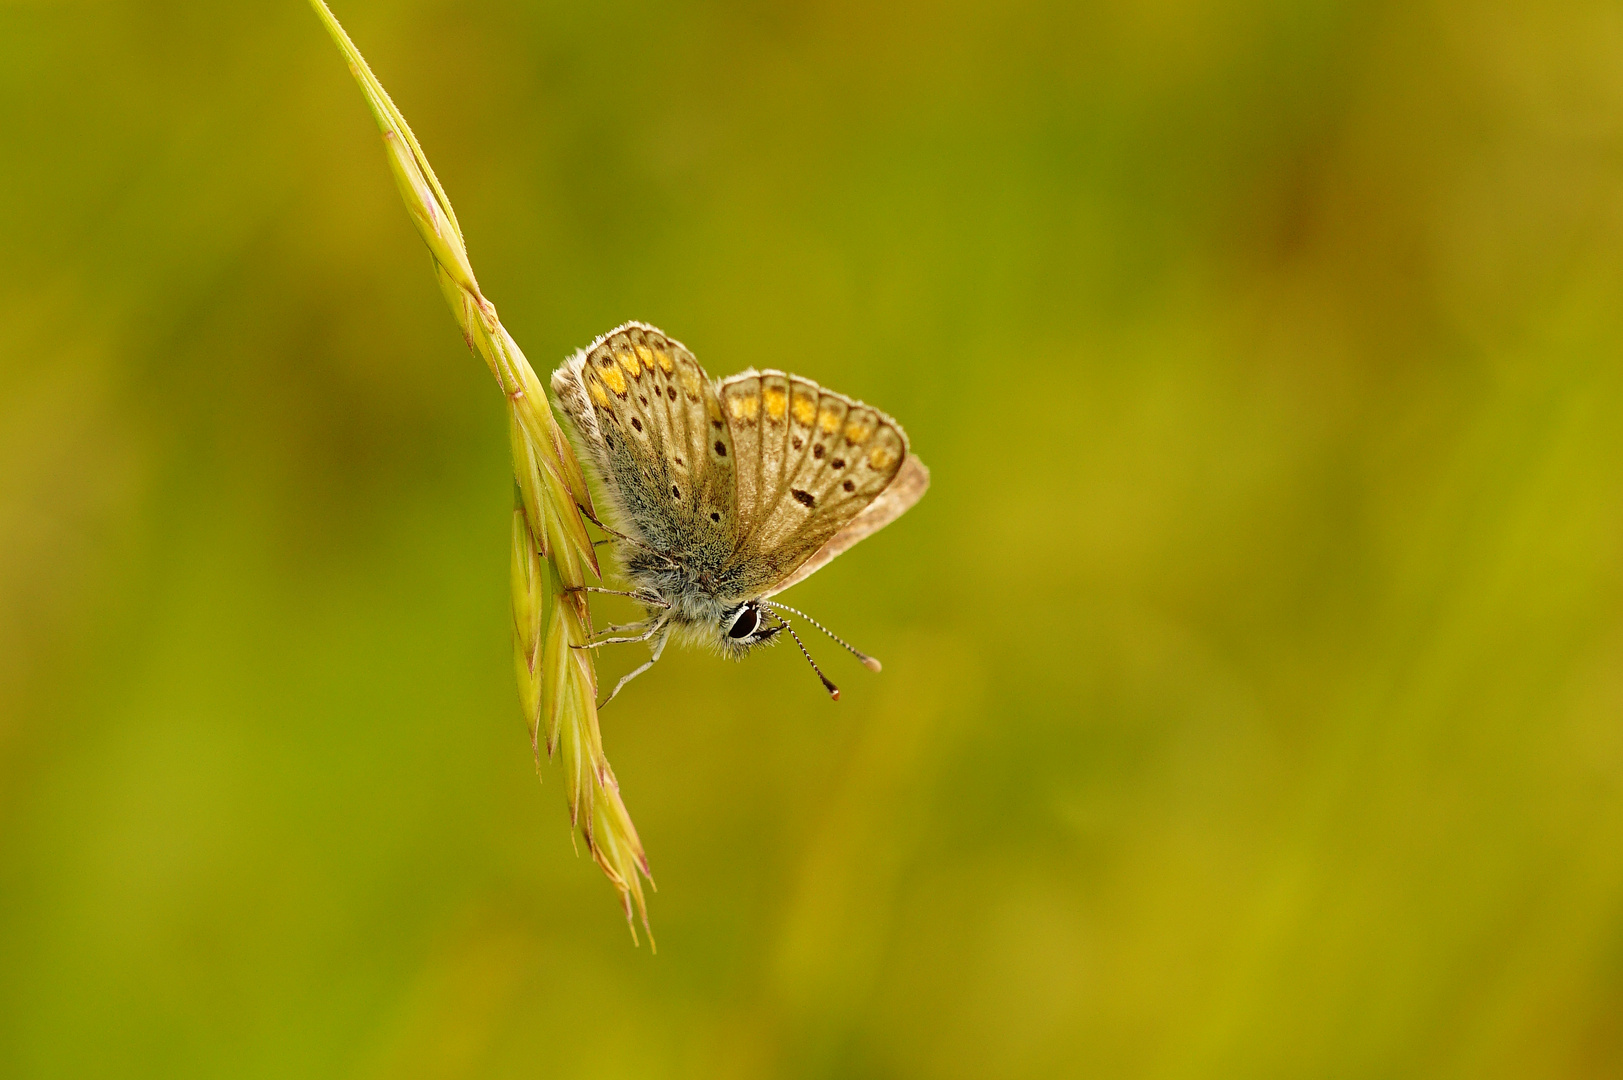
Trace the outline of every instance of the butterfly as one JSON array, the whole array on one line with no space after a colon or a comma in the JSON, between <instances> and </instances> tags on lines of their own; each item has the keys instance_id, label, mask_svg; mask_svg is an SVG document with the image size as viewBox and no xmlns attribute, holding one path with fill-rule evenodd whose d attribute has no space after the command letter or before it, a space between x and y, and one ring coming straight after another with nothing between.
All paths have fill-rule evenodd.
<instances>
[{"instance_id":1,"label":"butterfly","mask_svg":"<svg viewBox=\"0 0 1623 1080\"><path fill-rule=\"evenodd\" d=\"M750 371L712 381L686 347L648 324L628 321L564 361L550 380L580 449L600 480L607 523L592 518L613 540L630 590L590 589L631 597L645 608L642 621L608 628L584 649L624 642L648 642L652 658L620 680L604 705L631 680L655 665L672 635L737 660L787 630L834 699L840 692L818 667L783 613L796 614L836 640L875 672L881 665L796 609L770 599L909 510L926 491L930 478L897 422L879 411L783 371Z\"/></svg>"}]
</instances>

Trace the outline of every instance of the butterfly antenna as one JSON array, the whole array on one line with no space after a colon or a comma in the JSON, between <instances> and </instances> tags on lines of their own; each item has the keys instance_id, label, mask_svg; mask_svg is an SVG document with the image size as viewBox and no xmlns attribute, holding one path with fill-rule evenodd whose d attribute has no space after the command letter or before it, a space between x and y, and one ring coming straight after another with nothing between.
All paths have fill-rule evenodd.
<instances>
[{"instance_id":1,"label":"butterfly antenna","mask_svg":"<svg viewBox=\"0 0 1623 1080\"><path fill-rule=\"evenodd\" d=\"M839 688L827 678L818 666L791 625L780 617L780 625L790 633L802 653L830 694L832 700L838 701L840 695Z\"/></svg>"},{"instance_id":2,"label":"butterfly antenna","mask_svg":"<svg viewBox=\"0 0 1623 1080\"><path fill-rule=\"evenodd\" d=\"M849 651L867 667L874 672L879 672L883 669L880 661L860 651L830 631L808 615L787 605L762 599L760 603L772 608L787 611L797 615L824 633L837 643Z\"/></svg>"}]
</instances>

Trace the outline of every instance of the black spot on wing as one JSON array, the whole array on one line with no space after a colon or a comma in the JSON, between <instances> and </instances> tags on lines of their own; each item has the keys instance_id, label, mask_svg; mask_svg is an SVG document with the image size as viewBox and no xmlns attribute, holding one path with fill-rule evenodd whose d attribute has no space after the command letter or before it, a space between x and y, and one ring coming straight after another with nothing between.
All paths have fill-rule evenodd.
<instances>
[{"instance_id":1,"label":"black spot on wing","mask_svg":"<svg viewBox=\"0 0 1623 1080\"><path fill-rule=\"evenodd\" d=\"M791 493L795 499L807 508L811 508L815 506L815 496L810 492L800 489L793 489Z\"/></svg>"}]
</instances>

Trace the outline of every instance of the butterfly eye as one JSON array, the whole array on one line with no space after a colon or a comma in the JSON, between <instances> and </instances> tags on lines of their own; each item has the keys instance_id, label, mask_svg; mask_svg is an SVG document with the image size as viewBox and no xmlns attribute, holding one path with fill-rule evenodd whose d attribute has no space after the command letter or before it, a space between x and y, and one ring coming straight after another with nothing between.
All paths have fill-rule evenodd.
<instances>
[{"instance_id":1,"label":"butterfly eye","mask_svg":"<svg viewBox=\"0 0 1623 1080\"><path fill-rule=\"evenodd\" d=\"M760 619L759 608L752 604L746 604L740 608L728 631L728 636L733 639L741 639L749 636L755 632L758 627Z\"/></svg>"}]
</instances>

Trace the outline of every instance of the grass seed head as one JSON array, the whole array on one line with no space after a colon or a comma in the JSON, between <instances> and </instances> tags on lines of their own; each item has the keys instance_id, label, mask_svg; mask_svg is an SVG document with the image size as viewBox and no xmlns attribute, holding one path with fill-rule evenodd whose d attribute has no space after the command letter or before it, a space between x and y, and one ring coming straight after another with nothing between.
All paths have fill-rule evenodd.
<instances>
[{"instance_id":1,"label":"grass seed head","mask_svg":"<svg viewBox=\"0 0 1623 1080\"><path fill-rule=\"evenodd\" d=\"M579 829L595 861L617 889L635 942L634 908L648 930L646 905L639 876L647 877L648 863L603 750L596 706L597 682L592 653L579 647L589 640L590 620L583 591L587 573L600 570L579 508L592 508L581 467L554 416L543 384L501 323L494 305L481 294L452 205L411 129L323 0L310 2L344 57L383 136L389 165L411 220L434 257L436 280L467 343L486 363L508 401L516 496L512 532L512 584L514 657L520 704L539 764L540 750L561 756L571 821Z\"/></svg>"}]
</instances>

